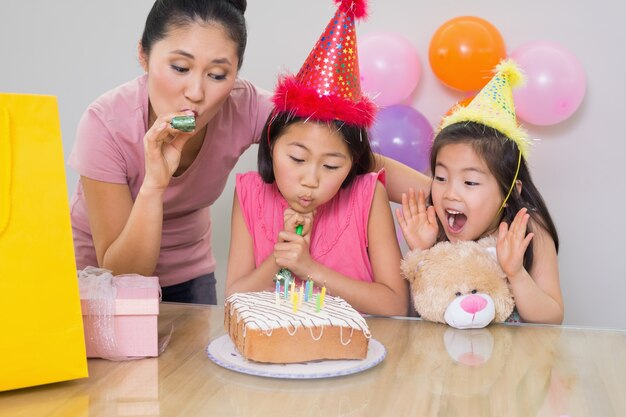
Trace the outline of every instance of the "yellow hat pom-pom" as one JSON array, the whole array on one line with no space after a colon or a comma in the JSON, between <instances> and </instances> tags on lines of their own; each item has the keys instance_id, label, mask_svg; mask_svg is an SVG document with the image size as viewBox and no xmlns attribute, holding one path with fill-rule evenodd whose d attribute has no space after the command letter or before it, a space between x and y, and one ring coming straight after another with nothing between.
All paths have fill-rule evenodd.
<instances>
[{"instance_id":1,"label":"yellow hat pom-pom","mask_svg":"<svg viewBox=\"0 0 626 417\"><path fill-rule=\"evenodd\" d=\"M526 80L524 73L522 71L512 59L507 59L498 64L495 69L495 73L498 74L498 73L507 78L508 78L509 84L512 88L522 87L525 84Z\"/></svg>"}]
</instances>

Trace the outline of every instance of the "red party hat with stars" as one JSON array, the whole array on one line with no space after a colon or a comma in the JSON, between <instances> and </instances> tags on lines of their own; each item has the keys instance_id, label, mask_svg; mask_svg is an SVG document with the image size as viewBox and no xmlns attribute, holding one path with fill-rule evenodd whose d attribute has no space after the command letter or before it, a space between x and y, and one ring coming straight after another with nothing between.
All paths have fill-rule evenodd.
<instances>
[{"instance_id":1,"label":"red party hat with stars","mask_svg":"<svg viewBox=\"0 0 626 417\"><path fill-rule=\"evenodd\" d=\"M366 0L334 0L338 5L338 9L310 53L297 75L289 75L280 78L273 99L276 111L289 112L300 117L324 121L339 120L352 125L367 128L373 123L376 111L376 105L361 93L355 25L355 19L365 18L367 11Z\"/></svg>"}]
</instances>

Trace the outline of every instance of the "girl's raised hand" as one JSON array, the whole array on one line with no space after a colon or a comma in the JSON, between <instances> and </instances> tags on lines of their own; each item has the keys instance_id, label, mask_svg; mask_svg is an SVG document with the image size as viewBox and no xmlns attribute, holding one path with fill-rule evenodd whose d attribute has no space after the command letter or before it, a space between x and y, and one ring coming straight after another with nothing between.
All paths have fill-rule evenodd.
<instances>
[{"instance_id":1,"label":"girl's raised hand","mask_svg":"<svg viewBox=\"0 0 626 417\"><path fill-rule=\"evenodd\" d=\"M422 190L419 190L416 200L415 190L410 187L408 197L404 192L402 195L402 209L396 208L396 217L406 242L411 250L418 248L423 249L427 249L433 246L436 242L439 229L437 222L435 211L433 205L427 208L425 196Z\"/></svg>"},{"instance_id":2,"label":"girl's raised hand","mask_svg":"<svg viewBox=\"0 0 626 417\"><path fill-rule=\"evenodd\" d=\"M196 132L195 130L191 132L183 132L173 128L170 124L171 119L176 116L191 116L194 112L179 112L159 116L144 136L144 144L145 166L144 186L154 189L164 190L169 184L171 178L178 168L180 163L183 148L186 143Z\"/></svg>"},{"instance_id":3,"label":"girl's raised hand","mask_svg":"<svg viewBox=\"0 0 626 417\"><path fill-rule=\"evenodd\" d=\"M523 263L524 255L534 235L533 233L526 234L527 225L530 217L526 208L522 208L516 215L510 226L506 222L502 222L499 226L497 244L496 248L498 261L501 267L509 279L513 279L519 272L523 270Z\"/></svg>"}]
</instances>

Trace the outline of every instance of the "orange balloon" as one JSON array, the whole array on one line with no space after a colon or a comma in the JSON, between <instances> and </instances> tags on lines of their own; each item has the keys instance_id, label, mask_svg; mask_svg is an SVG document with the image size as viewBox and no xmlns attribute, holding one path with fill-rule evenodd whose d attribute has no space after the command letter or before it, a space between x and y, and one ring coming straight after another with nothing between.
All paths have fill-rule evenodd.
<instances>
[{"instance_id":1,"label":"orange balloon","mask_svg":"<svg viewBox=\"0 0 626 417\"><path fill-rule=\"evenodd\" d=\"M507 56L504 41L498 30L489 22L481 18L470 16L462 16L451 19L438 28L431 40L429 48L429 59L431 67L436 76L446 85L452 88L463 91L476 91L486 85L493 75L493 70L498 63Z\"/></svg>"},{"instance_id":2,"label":"orange balloon","mask_svg":"<svg viewBox=\"0 0 626 417\"><path fill-rule=\"evenodd\" d=\"M466 107L472 101L475 96L470 96L456 102L453 106L450 107L448 111L444 114L444 118L451 115L454 110L456 109L457 105L459 105L463 107Z\"/></svg>"}]
</instances>

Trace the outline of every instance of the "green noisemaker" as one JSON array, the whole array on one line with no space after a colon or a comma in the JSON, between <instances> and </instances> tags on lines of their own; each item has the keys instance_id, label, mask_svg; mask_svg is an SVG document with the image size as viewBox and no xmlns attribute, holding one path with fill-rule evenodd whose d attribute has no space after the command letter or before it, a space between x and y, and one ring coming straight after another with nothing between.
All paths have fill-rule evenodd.
<instances>
[{"instance_id":1,"label":"green noisemaker","mask_svg":"<svg viewBox=\"0 0 626 417\"><path fill-rule=\"evenodd\" d=\"M195 116L177 116L172 119L170 123L173 128L179 130L183 132L190 132L194 130L196 126L195 120Z\"/></svg>"}]
</instances>

